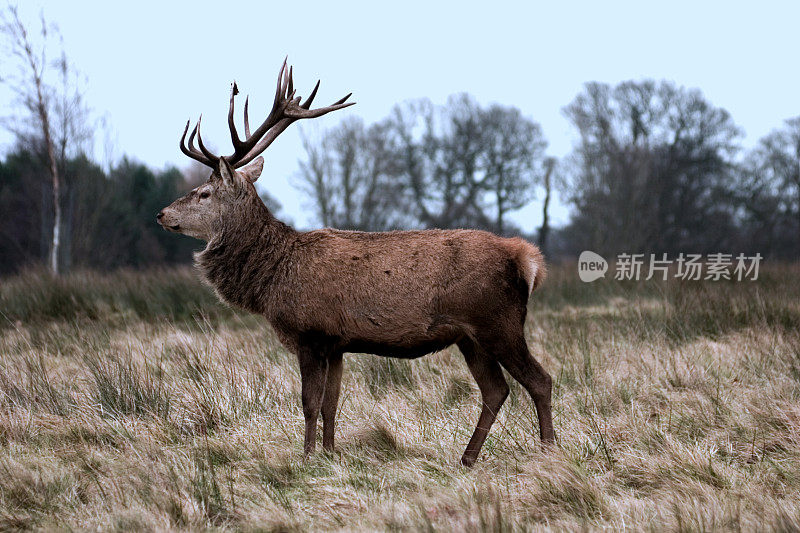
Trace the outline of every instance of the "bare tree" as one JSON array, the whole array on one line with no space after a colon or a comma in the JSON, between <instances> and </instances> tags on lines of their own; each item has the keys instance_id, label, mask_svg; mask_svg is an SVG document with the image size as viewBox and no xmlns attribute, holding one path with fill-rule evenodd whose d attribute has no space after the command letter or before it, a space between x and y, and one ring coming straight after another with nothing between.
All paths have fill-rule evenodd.
<instances>
[{"instance_id":1,"label":"bare tree","mask_svg":"<svg viewBox=\"0 0 800 533\"><path fill-rule=\"evenodd\" d=\"M800 116L785 121L784 127L773 131L759 141L758 145L748 154L743 164L743 182L741 186L744 197L743 203L751 229L760 234L752 236L773 252L784 255L793 248L795 256L800 255Z\"/></svg>"},{"instance_id":2,"label":"bare tree","mask_svg":"<svg viewBox=\"0 0 800 533\"><path fill-rule=\"evenodd\" d=\"M437 108L427 100L412 101L395 107L388 122L394 151L398 155L397 176L406 186L417 219L427 227L450 228L479 225L486 226L489 222L477 204L483 187L483 175L479 173L479 156L482 142L478 126L478 106L467 94L449 98L447 107Z\"/></svg>"},{"instance_id":3,"label":"bare tree","mask_svg":"<svg viewBox=\"0 0 800 533\"><path fill-rule=\"evenodd\" d=\"M538 237L539 246L543 253L547 254L547 242L550 230L549 217L549 207L551 199L553 184L553 173L556 163L555 157L548 157L545 161L544 166L545 166L542 183L545 193L542 209L543 218Z\"/></svg>"},{"instance_id":4,"label":"bare tree","mask_svg":"<svg viewBox=\"0 0 800 533\"><path fill-rule=\"evenodd\" d=\"M688 90L668 82L626 82L613 87L599 83L589 83L564 111L580 132L580 142L571 156L571 198L576 210L573 220L578 245L604 253L656 251L672 252L716 249L734 234L731 203L726 200L733 176L733 155L737 149L735 142L740 133L727 112L710 104L698 90Z\"/></svg>"},{"instance_id":5,"label":"bare tree","mask_svg":"<svg viewBox=\"0 0 800 533\"><path fill-rule=\"evenodd\" d=\"M301 161L297 186L310 197L318 219L325 227L378 231L401 226L402 210L399 203L402 187L392 174L393 156L389 151L387 127L383 122L366 128L359 118L351 118L324 133L320 138L313 141L303 134L303 143L307 158Z\"/></svg>"},{"instance_id":6,"label":"bare tree","mask_svg":"<svg viewBox=\"0 0 800 533\"><path fill-rule=\"evenodd\" d=\"M533 188L541 174L545 141L538 124L521 114L517 108L493 105L483 109L470 95L462 94L449 98L446 106L436 107L426 100L412 101L396 107L388 121L398 179L403 182L419 222L429 227L451 228L460 227L478 227L504 233L508 230L505 218L508 212L518 209L530 201Z\"/></svg>"},{"instance_id":7,"label":"bare tree","mask_svg":"<svg viewBox=\"0 0 800 533\"><path fill-rule=\"evenodd\" d=\"M302 141L308 159L300 162L299 180L298 187L312 199L312 205L321 224L325 227L331 227L333 218L332 207L334 193L332 171L329 158L322 143L311 142L301 129Z\"/></svg>"},{"instance_id":8,"label":"bare tree","mask_svg":"<svg viewBox=\"0 0 800 533\"><path fill-rule=\"evenodd\" d=\"M91 138L91 131L86 127L88 112L78 86L76 74L67 59L57 27L49 26L42 13L38 38L30 32L22 19L16 6L10 5L0 14L0 29L10 56L16 59L16 72L4 72L2 80L15 92L23 114L5 119L4 124L15 136L20 145L31 151L42 155L49 173L53 217L51 225L48 264L53 274L58 274L64 262L69 263L69 253L62 250L63 238L69 239L68 223L64 223L64 193L69 184L65 178L67 158L81 151L83 144ZM54 47L60 50L54 61L50 61L48 54ZM66 219L70 220L73 202L67 201Z\"/></svg>"},{"instance_id":9,"label":"bare tree","mask_svg":"<svg viewBox=\"0 0 800 533\"><path fill-rule=\"evenodd\" d=\"M494 105L482 109L468 94L450 97L445 106L435 106L425 98L396 106L389 117L367 128L359 119L351 119L328 131L318 140L303 139L307 158L300 162L299 186L310 198L323 225L347 229L377 230L413 226L444 228L473 227L508 233L506 214L527 204L543 171L543 154L546 143L537 123L523 116L517 108Z\"/></svg>"},{"instance_id":10,"label":"bare tree","mask_svg":"<svg viewBox=\"0 0 800 533\"><path fill-rule=\"evenodd\" d=\"M547 145L539 125L535 122L523 116L518 108L495 105L481 111L478 128L482 136L482 146L481 163L485 174L486 188L491 197L495 213L494 230L501 234L505 233L507 229L505 217L510 212L521 208L530 202L536 184L545 173L544 151Z\"/></svg>"}]
</instances>

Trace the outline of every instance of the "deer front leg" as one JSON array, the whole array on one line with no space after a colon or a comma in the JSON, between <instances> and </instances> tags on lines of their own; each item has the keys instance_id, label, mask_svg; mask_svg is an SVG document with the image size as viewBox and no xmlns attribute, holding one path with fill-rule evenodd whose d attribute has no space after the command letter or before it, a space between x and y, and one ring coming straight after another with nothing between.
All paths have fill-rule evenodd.
<instances>
[{"instance_id":1,"label":"deer front leg","mask_svg":"<svg viewBox=\"0 0 800 533\"><path fill-rule=\"evenodd\" d=\"M302 389L302 400L305 423L304 456L307 456L314 452L316 443L316 428L325 391L328 362L322 353L306 349L301 349L298 354Z\"/></svg>"},{"instance_id":2,"label":"deer front leg","mask_svg":"<svg viewBox=\"0 0 800 533\"><path fill-rule=\"evenodd\" d=\"M342 372L342 353L334 353L329 360L327 374L327 381L322 408L323 430L323 448L331 453L334 449L334 441L335 421L341 384Z\"/></svg>"}]
</instances>

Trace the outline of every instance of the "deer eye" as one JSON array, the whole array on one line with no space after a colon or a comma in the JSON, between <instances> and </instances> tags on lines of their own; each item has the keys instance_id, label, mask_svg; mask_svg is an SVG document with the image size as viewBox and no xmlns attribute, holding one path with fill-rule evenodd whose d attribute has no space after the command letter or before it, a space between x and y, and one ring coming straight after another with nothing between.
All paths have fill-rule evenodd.
<instances>
[{"instance_id":1,"label":"deer eye","mask_svg":"<svg viewBox=\"0 0 800 533\"><path fill-rule=\"evenodd\" d=\"M210 196L210 192L206 190L206 191L201 192L199 196L201 200L209 197Z\"/></svg>"}]
</instances>

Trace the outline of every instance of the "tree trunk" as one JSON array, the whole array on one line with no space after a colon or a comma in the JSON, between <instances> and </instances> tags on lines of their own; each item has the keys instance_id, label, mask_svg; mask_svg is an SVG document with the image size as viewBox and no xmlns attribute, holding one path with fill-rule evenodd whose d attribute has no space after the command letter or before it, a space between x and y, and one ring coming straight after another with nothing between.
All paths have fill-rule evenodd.
<instances>
[{"instance_id":1,"label":"tree trunk","mask_svg":"<svg viewBox=\"0 0 800 533\"><path fill-rule=\"evenodd\" d=\"M51 271L54 275L58 275L59 271L59 262L58 260L60 249L61 210L60 201L60 181L56 172L53 176L53 193L54 215L53 229L51 245L50 260L50 267Z\"/></svg>"},{"instance_id":2,"label":"tree trunk","mask_svg":"<svg viewBox=\"0 0 800 533\"><path fill-rule=\"evenodd\" d=\"M62 227L61 241L60 245L61 249L59 264L59 269L62 274L67 274L72 270L73 258L73 228L75 212L76 193L75 181L70 179L66 179L66 171L61 174L64 178L64 186L62 189L62 196L64 199L64 208L61 227Z\"/></svg>"},{"instance_id":3,"label":"tree trunk","mask_svg":"<svg viewBox=\"0 0 800 533\"><path fill-rule=\"evenodd\" d=\"M798 182L797 187L797 221L798 225L797 232L797 253L796 257L800 257L800 182ZM800 167L800 162L798 162L798 166Z\"/></svg>"},{"instance_id":4,"label":"tree trunk","mask_svg":"<svg viewBox=\"0 0 800 533\"><path fill-rule=\"evenodd\" d=\"M503 171L502 167L497 170L497 180L495 192L497 208L496 219L496 230L499 235L504 236L504 216L506 208L504 200L504 192L505 187Z\"/></svg>"},{"instance_id":5,"label":"tree trunk","mask_svg":"<svg viewBox=\"0 0 800 533\"><path fill-rule=\"evenodd\" d=\"M496 221L497 231L501 236L504 235L504 204L501 195L498 195L497 202L497 216Z\"/></svg>"},{"instance_id":6,"label":"tree trunk","mask_svg":"<svg viewBox=\"0 0 800 533\"><path fill-rule=\"evenodd\" d=\"M551 176L554 168L555 162L554 158L549 158L546 162L546 167L543 182L545 190L545 196L543 204L543 219L539 234L539 246L542 252L546 254L547 241L549 230L549 206L551 195Z\"/></svg>"},{"instance_id":7,"label":"tree trunk","mask_svg":"<svg viewBox=\"0 0 800 533\"><path fill-rule=\"evenodd\" d=\"M42 88L41 78L37 76L35 78L36 83L38 104L37 105L43 134L46 146L52 183L53 203L54 213L52 237L49 256L49 264L51 272L55 275L59 275L59 266L60 236L62 215L61 206L61 192L60 187L61 183L50 130L49 119L44 99Z\"/></svg>"}]
</instances>

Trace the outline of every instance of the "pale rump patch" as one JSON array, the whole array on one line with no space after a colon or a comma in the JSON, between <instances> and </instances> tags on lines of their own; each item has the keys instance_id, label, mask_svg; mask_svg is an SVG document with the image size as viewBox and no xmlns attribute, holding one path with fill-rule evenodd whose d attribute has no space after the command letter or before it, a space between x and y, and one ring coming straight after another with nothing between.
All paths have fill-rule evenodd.
<instances>
[{"instance_id":1,"label":"pale rump patch","mask_svg":"<svg viewBox=\"0 0 800 533\"><path fill-rule=\"evenodd\" d=\"M537 260L533 257L529 257L529 270L530 274L527 278L529 287L529 295L532 294L534 287L534 281L539 268Z\"/></svg>"},{"instance_id":2,"label":"pale rump patch","mask_svg":"<svg viewBox=\"0 0 800 533\"><path fill-rule=\"evenodd\" d=\"M543 256L538 248L534 245L520 238L507 239L507 244L521 270L529 288L529 295L540 286L546 275L546 270Z\"/></svg>"}]
</instances>

